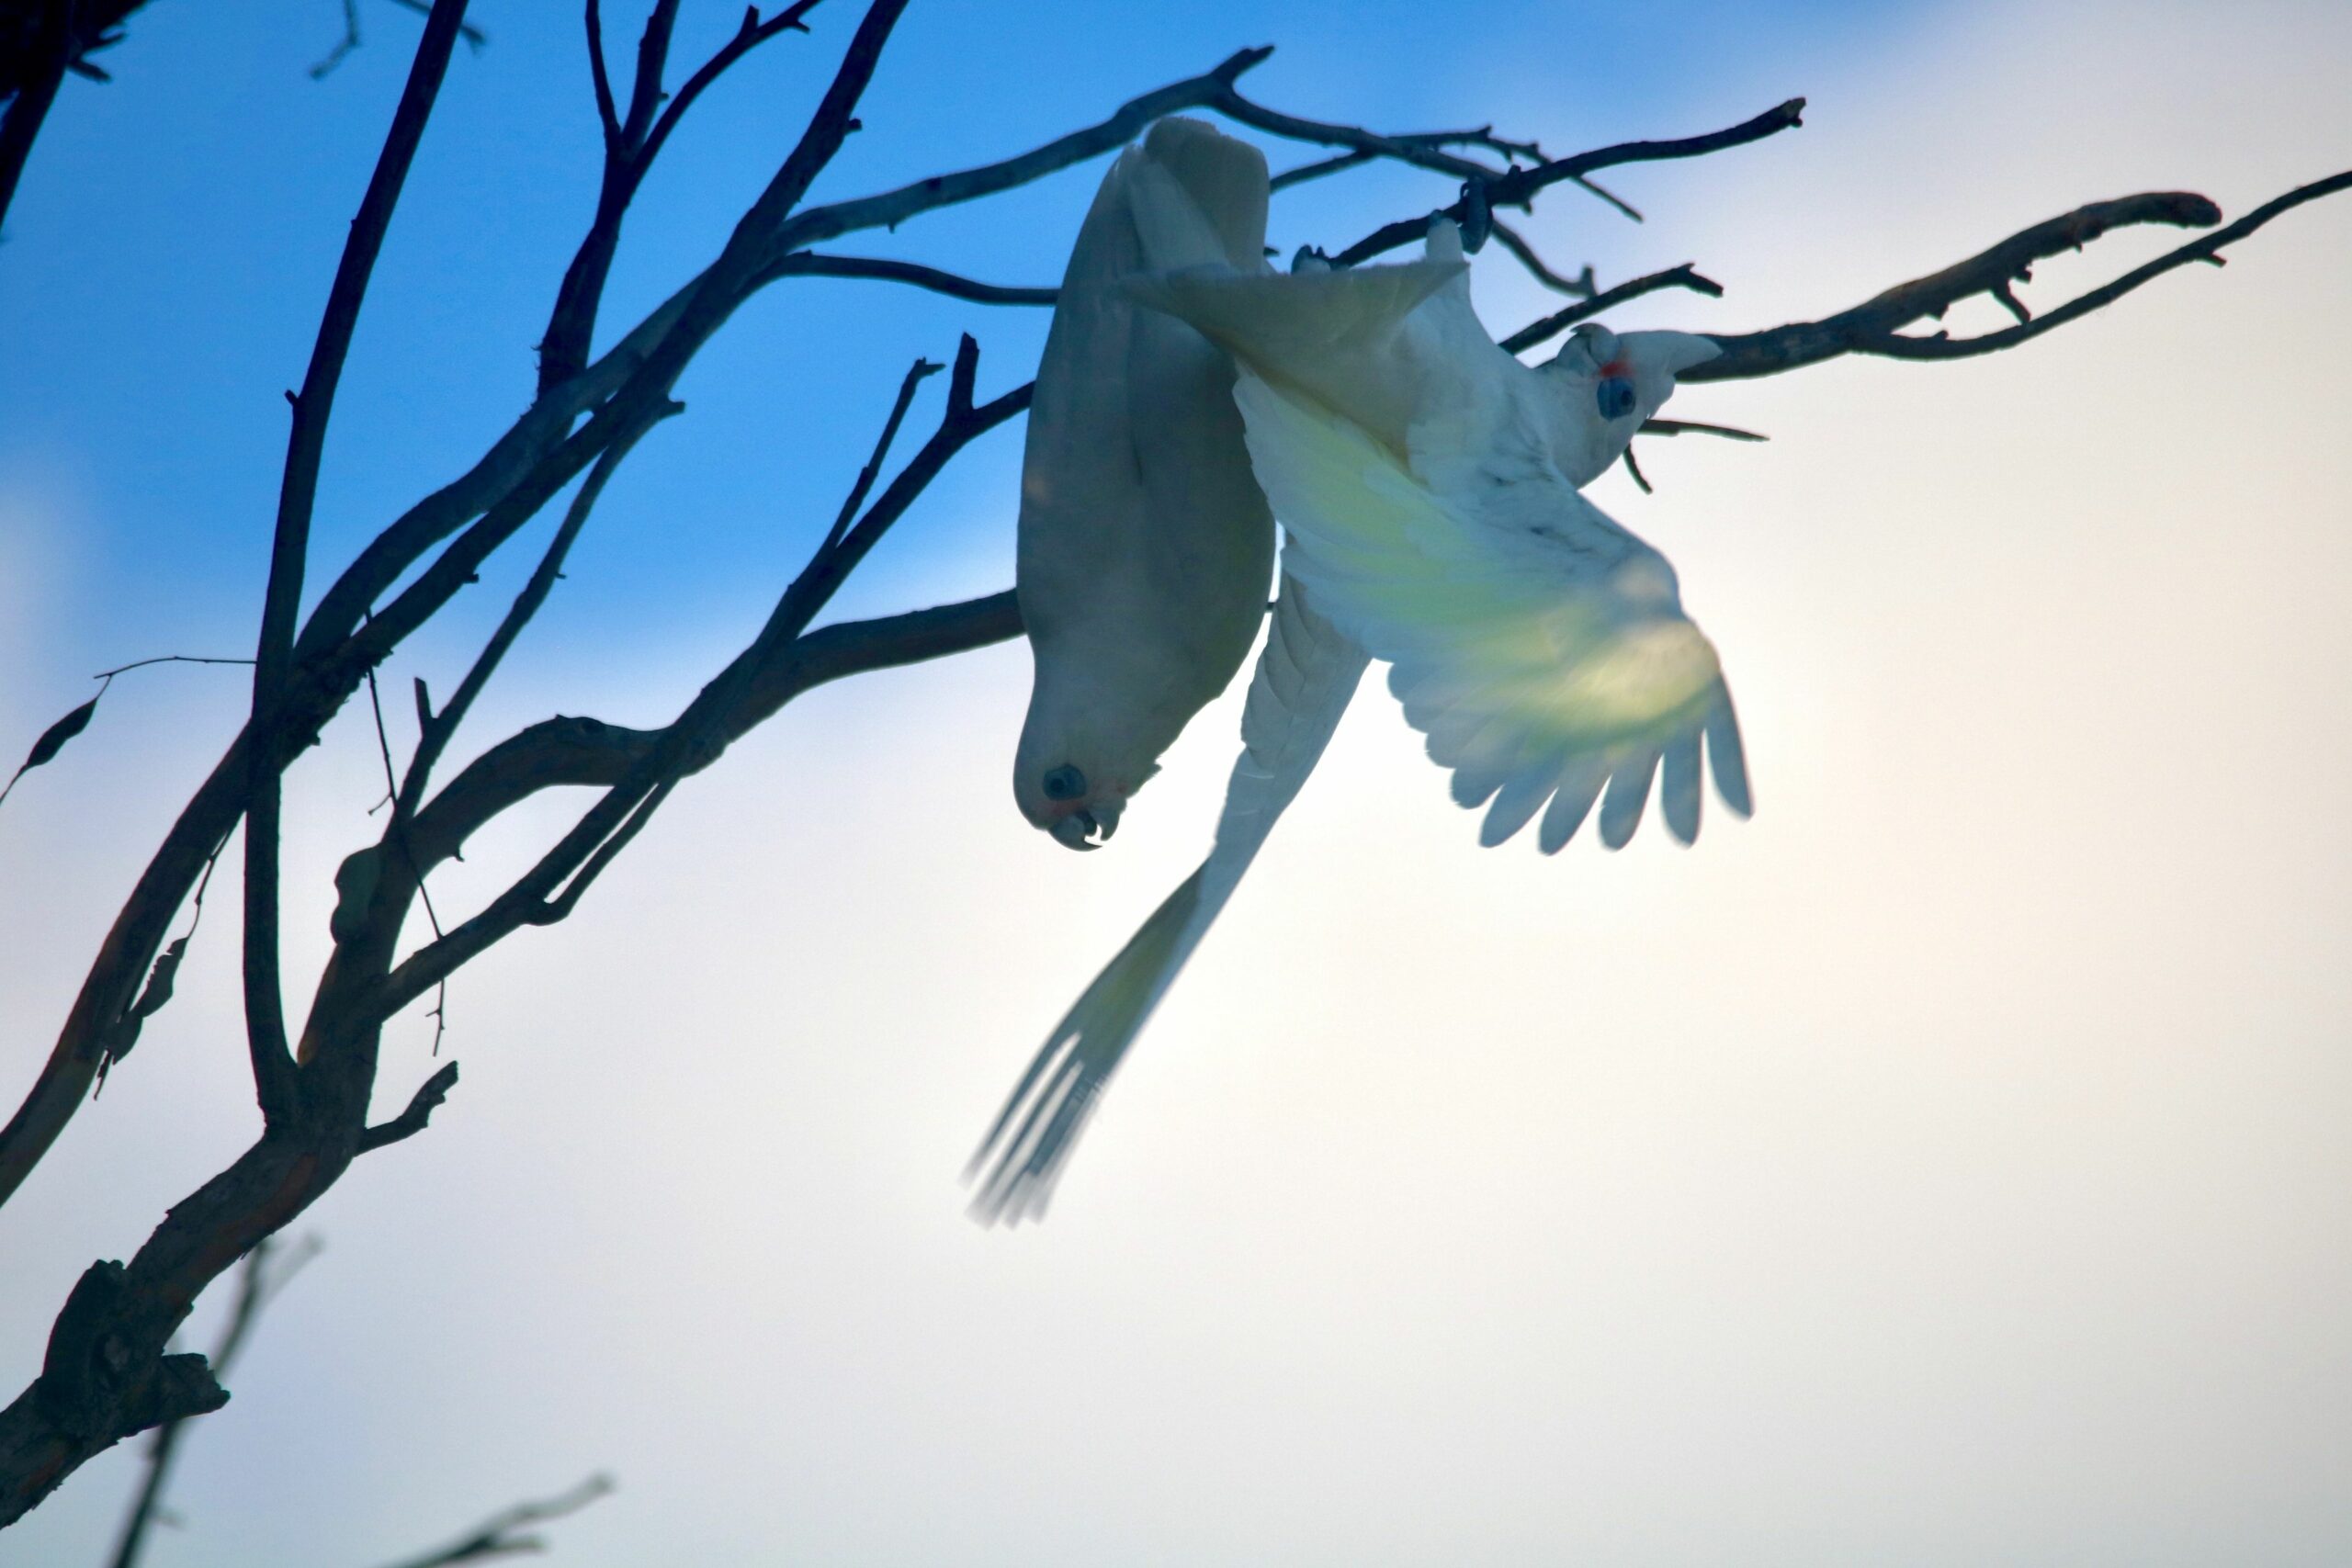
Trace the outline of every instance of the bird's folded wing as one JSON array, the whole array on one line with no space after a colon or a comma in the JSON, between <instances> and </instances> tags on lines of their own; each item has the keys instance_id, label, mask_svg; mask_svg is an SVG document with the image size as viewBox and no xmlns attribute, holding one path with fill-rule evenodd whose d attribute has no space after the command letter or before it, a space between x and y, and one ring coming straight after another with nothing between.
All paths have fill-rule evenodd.
<instances>
[{"instance_id":1,"label":"bird's folded wing","mask_svg":"<svg viewBox=\"0 0 2352 1568\"><path fill-rule=\"evenodd\" d=\"M1396 385L1398 365L1382 358L1412 312L1466 271L1462 261L1440 257L1391 265L1293 273L1247 272L1214 265L1142 273L1125 279L1124 288L1137 302L1182 320L1261 374L1280 379L1342 411L1390 403L1419 389Z\"/></svg>"},{"instance_id":2,"label":"bird's folded wing","mask_svg":"<svg viewBox=\"0 0 2352 1568\"><path fill-rule=\"evenodd\" d=\"M1122 161L1129 165L1129 205L1148 268L1163 269L1221 264L1246 272L1264 271L1263 245L1270 191L1264 154L1250 143L1224 135L1204 122L1171 116L1154 124L1138 154L1131 152Z\"/></svg>"},{"instance_id":3,"label":"bird's folded wing","mask_svg":"<svg viewBox=\"0 0 2352 1568\"><path fill-rule=\"evenodd\" d=\"M1286 574L1245 706L1242 756L1236 761L1212 853L1159 908L1088 987L1033 1058L971 1161L967 1179L978 1179L972 1212L986 1224L1042 1216L1055 1183L1099 1096L1150 1014L1224 906L1283 810L1294 799L1332 736L1368 662L1366 653L1315 610L1310 592Z\"/></svg>"},{"instance_id":4,"label":"bird's folded wing","mask_svg":"<svg viewBox=\"0 0 2352 1568\"><path fill-rule=\"evenodd\" d=\"M1284 563L1344 634L1392 665L1391 686L1435 761L1453 771L1454 797L1467 807L1490 802L1480 841L1498 844L1543 812L1540 843L1549 852L1567 842L1599 800L1602 840L1618 848L1633 834L1662 765L1662 810L1675 837L1688 843L1699 831L1702 737L1724 802L1744 816L1751 807L1736 719L1713 647L1682 612L1670 566L1566 484L1534 434L1504 416L1465 446L1457 418L1438 447L1417 439L1408 464L1326 408L1245 372L1237 387L1256 474L1289 535Z\"/></svg>"}]
</instances>

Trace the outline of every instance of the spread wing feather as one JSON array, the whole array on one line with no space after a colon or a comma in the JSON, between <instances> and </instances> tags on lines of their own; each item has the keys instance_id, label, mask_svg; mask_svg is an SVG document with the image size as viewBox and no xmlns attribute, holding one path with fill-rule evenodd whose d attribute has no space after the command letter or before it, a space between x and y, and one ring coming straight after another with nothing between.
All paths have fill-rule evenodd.
<instances>
[{"instance_id":1,"label":"spread wing feather","mask_svg":"<svg viewBox=\"0 0 2352 1568\"><path fill-rule=\"evenodd\" d=\"M1466 806L1490 801L1481 842L1502 842L1543 812L1540 846L1552 852L1570 840L1599 797L1602 841L1619 848L1636 829L1663 760L1668 828L1685 843L1697 835L1700 739L1709 739L1719 792L1736 812L1749 808L1736 721L1713 647L1682 612L1673 573L1663 558L1579 495L1552 464L1539 432L1500 409L1479 442L1449 451L1417 438L1405 460L1345 419L1245 369L1236 389L1256 474L1289 533L1285 566L1345 634L1391 666L1390 686Z\"/></svg>"}]
</instances>

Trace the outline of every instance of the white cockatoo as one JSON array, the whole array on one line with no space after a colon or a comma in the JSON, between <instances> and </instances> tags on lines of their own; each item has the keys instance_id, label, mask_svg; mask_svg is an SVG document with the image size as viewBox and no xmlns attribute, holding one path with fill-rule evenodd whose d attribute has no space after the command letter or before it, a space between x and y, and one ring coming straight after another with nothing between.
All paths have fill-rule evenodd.
<instances>
[{"instance_id":1,"label":"white cockatoo","mask_svg":"<svg viewBox=\"0 0 2352 1568\"><path fill-rule=\"evenodd\" d=\"M1275 527L1245 452L1229 356L1180 320L1140 305L1124 285L1141 272L1210 266L1238 276L1261 271L1270 180L1261 152L1196 120L1162 118L1108 171L1074 243L1041 362L1027 428L1018 536L1017 595L1035 660L1035 686L1015 760L1015 798L1027 819L1072 849L1092 849L1114 831L1121 810L1192 716L1227 686L1254 642L1272 572Z\"/></svg>"},{"instance_id":2,"label":"white cockatoo","mask_svg":"<svg viewBox=\"0 0 2352 1568\"><path fill-rule=\"evenodd\" d=\"M1035 1056L973 1161L989 1167L973 1206L984 1220L1037 1216L1103 1086L1320 756L1371 658L1391 664L1390 685L1464 807L1489 803L1480 841L1499 844L1542 811L1541 849L1555 853L1600 801L1600 837L1612 850L1633 835L1661 763L1663 815L1681 842L1698 834L1702 736L1724 802L1744 816L1751 807L1737 726L1713 647L1682 613L1670 565L1577 492L1611 465L1672 392L1675 374L1720 352L1703 336L1581 327L1549 364L1531 368L1492 342L1472 310L1458 231L1439 220L1420 262L1336 272L1310 259L1287 276L1210 265L1153 274L1129 285L1134 296L1190 323L1232 354L1253 468L1285 527L1281 593L1244 711L1243 741L1212 852L1095 979Z\"/></svg>"}]
</instances>

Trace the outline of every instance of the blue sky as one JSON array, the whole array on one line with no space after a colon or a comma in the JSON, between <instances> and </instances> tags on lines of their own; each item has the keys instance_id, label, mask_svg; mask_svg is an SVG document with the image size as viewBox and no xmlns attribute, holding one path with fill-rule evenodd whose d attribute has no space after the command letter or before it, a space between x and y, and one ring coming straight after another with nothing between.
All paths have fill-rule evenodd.
<instances>
[{"instance_id":1,"label":"blue sky","mask_svg":"<svg viewBox=\"0 0 2352 1568\"><path fill-rule=\"evenodd\" d=\"M330 1249L275 1310L223 1415L193 1438L156 1566L390 1560L503 1503L609 1468L624 1490L560 1531L558 1562L1970 1563L2337 1563L2352 1550L2352 1250L2346 773L2352 209L2340 198L2016 354L1947 367L1859 363L1685 394L1669 412L1769 430L1771 446L1650 442L1651 498L1611 475L1594 497L1670 554L1738 692L1762 809L1683 854L1647 831L1623 855L1484 852L1383 694L1372 690L1120 1079L1045 1227L1007 1237L965 1223L954 1174L1038 1034L1205 845L1237 725L1230 698L1195 722L1106 855L1067 856L1018 821L1004 781L1028 678L1017 647L817 693L682 791L566 927L525 935L461 977L449 1042L467 1076L427 1136L363 1164L306 1219ZM2241 209L2347 163L2352 27L2340 6L1351 5L986 7L913 6L821 197L1015 152L1252 42L1281 46L1247 87L1276 107L1403 130L1494 122L1554 150L1713 129L1805 93L1806 129L1720 158L1618 174L1645 226L1560 192L1531 225L1556 263L1611 278L1695 259L1730 295L1645 300L1617 322L1736 331L1838 309L2086 199L2177 185ZM287 417L341 237L404 71L415 17L362 0L368 44L317 83L340 8L153 0L98 86L68 83L0 243L0 748L28 739L115 662L250 645ZM601 508L560 592L481 709L474 746L552 710L662 719L745 638L839 502L909 361L980 337L984 392L1028 377L1046 321L870 284L776 287L715 340ZM489 48L457 58L363 317L327 454L312 586L522 408L548 299L593 201L594 125L572 9L482 0ZM215 897L172 1008L0 1222L0 1373L28 1376L55 1303L91 1256L119 1256L253 1131L235 1008L234 901ZM164 668L118 683L92 730L0 811L0 1081L28 1076L120 891L236 717L238 672ZM795 133L856 13L832 0L702 102L635 209L605 321L621 326L703 264ZM868 564L843 614L989 592L1010 581L1016 432L959 461ZM353 714L291 776L289 994L322 955L332 867L368 832L375 739ZM1100 170L840 246L1049 283ZM1274 243L1341 240L1451 195L1437 180L1377 170L1283 197ZM94 1464L0 1547L0 1562L94 1562L133 1477L127 1451ZM505 562L391 669L447 689L518 567ZM483 837L439 891L462 908L568 819L550 797ZM2154 253L2164 237L2125 234L2040 270L2038 304ZM1488 323L1515 326L1546 300L1492 253L1476 276ZM429 1023L404 1016L386 1049L386 1099L431 1071ZM739 13L688 0L677 69L711 49ZM614 6L612 58L625 72L637 17Z\"/></svg>"},{"instance_id":2,"label":"blue sky","mask_svg":"<svg viewBox=\"0 0 2352 1568\"><path fill-rule=\"evenodd\" d=\"M263 538L249 526L282 461L282 384L300 376L322 279L365 177L416 25L387 4L363 6L368 43L322 83L305 74L338 30L331 5L220 17L159 5L115 58L116 87L70 92L14 210L0 323L17 394L0 461L77 496L95 528L77 536L82 569L147 624L232 638L249 616ZM1559 149L1634 134L1683 134L1743 117L1796 91L1807 48L1855 49L1904 22L1899 7L1794 7L1733 25L1738 7L1695 8L1660 37L1626 10L1596 7L1564 28L1540 6L1498 7L1478 29L1519 39L1500 62L1465 55L1453 17L1402 6L1288 7L1280 23L1252 8L1188 6L1102 27L1097 7L1035 9L1018 24L963 7L918 8L901 28L855 137L818 193L852 194L1033 145L1137 92L1270 38L1283 46L1249 90L1298 112L1345 117L1376 104L1391 127L1478 123L1501 101L1557 103L1536 133ZM577 20L567 6L479 8L491 47L458 58L378 273L334 425L318 535L329 564L435 479L456 470L526 397L535 325L594 199L594 136ZM945 357L961 329L982 336L989 385L1017 383L1043 335L1041 313L985 310L871 285L804 281L770 292L707 353L681 389L695 416L654 438L615 488L556 615L593 616L624 637L674 636L673 610L741 617L829 514L907 361ZM782 39L705 98L637 206L604 315L606 327L631 321L706 260L791 136L852 13L845 6L811 39ZM1008 431L939 488L914 537L877 564L871 593L981 591L1002 582L1011 558L1001 498L1019 439ZM1094 178L1076 170L1029 193L856 243L1008 281L1051 281L1050 233L1068 229ZM1309 195L1280 226L1279 243L1332 237L1323 221L1380 193L1400 202L1437 200L1439 181L1378 175ZM1562 261L1638 264L1645 238L1587 206L1549 220L1594 240ZM675 55L689 63L715 46L730 18L690 7ZM628 66L633 19L616 14L615 70ZM823 377L775 373L795 354L829 367Z\"/></svg>"}]
</instances>

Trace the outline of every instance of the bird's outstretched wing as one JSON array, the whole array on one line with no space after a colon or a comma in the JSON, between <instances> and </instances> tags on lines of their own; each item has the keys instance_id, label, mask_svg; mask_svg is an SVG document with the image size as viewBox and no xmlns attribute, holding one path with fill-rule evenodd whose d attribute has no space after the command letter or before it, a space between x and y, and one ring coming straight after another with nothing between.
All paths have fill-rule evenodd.
<instances>
[{"instance_id":1,"label":"bird's outstretched wing","mask_svg":"<svg viewBox=\"0 0 2352 1568\"><path fill-rule=\"evenodd\" d=\"M1329 740L1368 661L1365 652L1316 611L1311 592L1286 574L1272 615L1272 626L1248 694L1243 722L1244 751L1234 766L1212 853L1147 920L1053 1030L997 1117L966 1174L978 1182L972 1213L986 1223L1041 1217L1061 1169L1102 1091L1149 1015L1227 902L1280 815L1295 796Z\"/></svg>"},{"instance_id":2,"label":"bird's outstretched wing","mask_svg":"<svg viewBox=\"0 0 2352 1568\"><path fill-rule=\"evenodd\" d=\"M1498 844L1543 812L1539 840L1548 853L1567 842L1599 801L1601 840L1618 848L1634 833L1662 765L1662 810L1675 837L1688 843L1699 832L1702 735L1724 801L1744 816L1751 807L1736 718L1713 647L1683 613L1670 565L1577 493L1558 472L1535 422L1506 399L1472 422L1442 408L1415 423L1405 457L1313 399L1254 376L1246 366L1237 389L1255 471L1289 537L1285 566L1345 635L1392 666L1391 687L1464 806L1488 805L1480 841Z\"/></svg>"}]
</instances>

